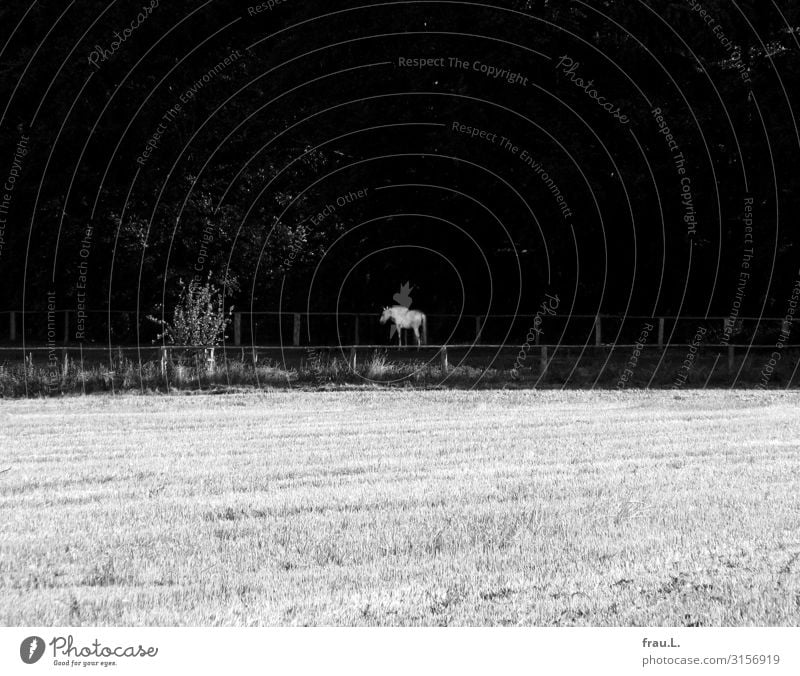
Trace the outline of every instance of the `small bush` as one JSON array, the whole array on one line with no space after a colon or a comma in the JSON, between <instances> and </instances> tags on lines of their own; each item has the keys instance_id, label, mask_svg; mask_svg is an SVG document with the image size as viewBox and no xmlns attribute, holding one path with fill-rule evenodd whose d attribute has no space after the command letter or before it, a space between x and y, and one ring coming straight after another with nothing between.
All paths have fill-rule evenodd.
<instances>
[{"instance_id":1,"label":"small bush","mask_svg":"<svg viewBox=\"0 0 800 676\"><path fill-rule=\"evenodd\" d=\"M156 339L173 345L212 348L221 344L226 337L225 332L231 322L232 306L225 312L223 295L209 280L201 285L198 279L193 279L187 286L181 279L179 300L173 311L173 317L171 322L151 316L147 318L158 324L163 330Z\"/></svg>"}]
</instances>

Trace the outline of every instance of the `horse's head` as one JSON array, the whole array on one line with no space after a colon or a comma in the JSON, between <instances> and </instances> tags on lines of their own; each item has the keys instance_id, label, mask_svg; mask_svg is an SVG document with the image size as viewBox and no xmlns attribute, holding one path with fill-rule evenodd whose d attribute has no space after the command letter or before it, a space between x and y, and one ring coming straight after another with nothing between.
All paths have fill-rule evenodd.
<instances>
[{"instance_id":1,"label":"horse's head","mask_svg":"<svg viewBox=\"0 0 800 676\"><path fill-rule=\"evenodd\" d=\"M384 324L391 318L392 314L391 309L388 307L384 307L380 320L380 324Z\"/></svg>"}]
</instances>

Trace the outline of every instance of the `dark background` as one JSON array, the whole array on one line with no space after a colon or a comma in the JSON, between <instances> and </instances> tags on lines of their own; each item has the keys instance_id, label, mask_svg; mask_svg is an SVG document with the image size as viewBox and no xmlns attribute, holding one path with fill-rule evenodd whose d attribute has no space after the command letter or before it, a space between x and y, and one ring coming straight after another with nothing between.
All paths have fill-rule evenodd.
<instances>
[{"instance_id":1,"label":"dark background","mask_svg":"<svg viewBox=\"0 0 800 676\"><path fill-rule=\"evenodd\" d=\"M198 274L226 287L227 302L242 310L378 312L408 279L414 306L431 313L533 313L547 292L560 295L562 313L729 316L743 271L748 272L740 314L783 316L800 266L796 250L799 188L797 121L793 113L798 81L797 2L703 2L709 16L738 47L747 80L691 2L436 2L371 3L289 0L251 16L252 3L164 1L99 68L87 61L96 44L109 49L115 33L131 25L144 2L4 3L0 6L0 180L6 181L22 134L30 139L11 201L0 258L0 310L45 310L52 289L59 309L77 310L79 266L85 260L87 308L133 312L125 321L117 319L111 339L127 340L138 323L149 341L156 329L142 318L174 303L180 280ZM542 163L570 206L573 216L566 220L544 182L521 160L497 145L452 131L454 121L506 136ZM528 86L495 80L473 70L398 67L398 58L444 56L506 68L528 77ZM686 227L678 174L651 111L660 107L685 157L698 227L692 237ZM165 114L191 86L237 49L243 56L210 79L169 123L145 167L136 163ZM623 126L554 67L563 54L581 63L578 72L631 119ZM746 269L744 202L753 198L753 257ZM361 189L368 193L314 223L324 206ZM86 340L108 335L104 315L91 316ZM212 236L203 260L203 231Z\"/></svg>"}]
</instances>

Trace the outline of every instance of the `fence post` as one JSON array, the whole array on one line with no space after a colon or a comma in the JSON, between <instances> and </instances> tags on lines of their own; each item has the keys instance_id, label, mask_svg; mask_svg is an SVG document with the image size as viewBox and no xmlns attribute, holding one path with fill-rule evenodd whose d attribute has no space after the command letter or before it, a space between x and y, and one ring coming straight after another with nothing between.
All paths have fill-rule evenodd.
<instances>
[{"instance_id":1,"label":"fence post","mask_svg":"<svg viewBox=\"0 0 800 676\"><path fill-rule=\"evenodd\" d=\"M359 315L357 314L355 315L354 334L354 345L360 345L359 326Z\"/></svg>"},{"instance_id":2,"label":"fence post","mask_svg":"<svg viewBox=\"0 0 800 676\"><path fill-rule=\"evenodd\" d=\"M356 370L357 362L357 351L355 346L353 346L350 351L349 360L349 364L350 368L354 371Z\"/></svg>"},{"instance_id":3,"label":"fence post","mask_svg":"<svg viewBox=\"0 0 800 676\"><path fill-rule=\"evenodd\" d=\"M665 321L663 317L660 317L658 321L658 346L663 348L664 343L664 339Z\"/></svg>"},{"instance_id":4,"label":"fence post","mask_svg":"<svg viewBox=\"0 0 800 676\"><path fill-rule=\"evenodd\" d=\"M9 314L9 338L11 342L16 341L16 313L12 310Z\"/></svg>"},{"instance_id":5,"label":"fence post","mask_svg":"<svg viewBox=\"0 0 800 676\"><path fill-rule=\"evenodd\" d=\"M294 314L293 333L293 346L300 346L301 322L301 316L298 312Z\"/></svg>"},{"instance_id":6,"label":"fence post","mask_svg":"<svg viewBox=\"0 0 800 676\"><path fill-rule=\"evenodd\" d=\"M596 346L602 346L602 336L601 319L598 314L595 319L595 338Z\"/></svg>"},{"instance_id":7,"label":"fence post","mask_svg":"<svg viewBox=\"0 0 800 676\"><path fill-rule=\"evenodd\" d=\"M167 370L168 360L168 348L162 346L161 351L161 363L160 361L161 371L162 375L166 374Z\"/></svg>"},{"instance_id":8,"label":"fence post","mask_svg":"<svg viewBox=\"0 0 800 676\"><path fill-rule=\"evenodd\" d=\"M729 344L728 347L728 369L731 373L734 369L734 364L735 350L733 345Z\"/></svg>"},{"instance_id":9,"label":"fence post","mask_svg":"<svg viewBox=\"0 0 800 676\"><path fill-rule=\"evenodd\" d=\"M70 314L70 310L64 310L64 343L67 344L69 343Z\"/></svg>"},{"instance_id":10,"label":"fence post","mask_svg":"<svg viewBox=\"0 0 800 676\"><path fill-rule=\"evenodd\" d=\"M544 375L548 365L548 349L547 345L543 345L541 348L540 362L541 368L541 374Z\"/></svg>"},{"instance_id":11,"label":"fence post","mask_svg":"<svg viewBox=\"0 0 800 676\"><path fill-rule=\"evenodd\" d=\"M234 346L241 346L241 312L234 312Z\"/></svg>"},{"instance_id":12,"label":"fence post","mask_svg":"<svg viewBox=\"0 0 800 676\"><path fill-rule=\"evenodd\" d=\"M442 370L445 372L449 371L449 366L448 359L447 350L446 346L442 346L440 350L440 357Z\"/></svg>"}]
</instances>

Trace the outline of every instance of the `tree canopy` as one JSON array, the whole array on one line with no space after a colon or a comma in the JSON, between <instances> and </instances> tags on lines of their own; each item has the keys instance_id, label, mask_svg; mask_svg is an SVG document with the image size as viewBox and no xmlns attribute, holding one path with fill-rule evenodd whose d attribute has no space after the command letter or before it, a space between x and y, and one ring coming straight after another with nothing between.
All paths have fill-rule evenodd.
<instances>
[{"instance_id":1,"label":"tree canopy","mask_svg":"<svg viewBox=\"0 0 800 676\"><path fill-rule=\"evenodd\" d=\"M428 313L532 311L547 292L560 294L565 312L726 316L738 301L744 315L783 315L799 273L796 246L800 172L794 167L800 141L793 105L798 88L798 4L787 1L654 0L335 3L293 1L254 3L144 0L140 3L4 3L0 8L0 181L0 307L7 309L43 309L52 290L61 309L136 310L143 316L179 297L179 279L211 279L226 290L227 302L243 310L373 311L409 280Z\"/></svg>"}]
</instances>

